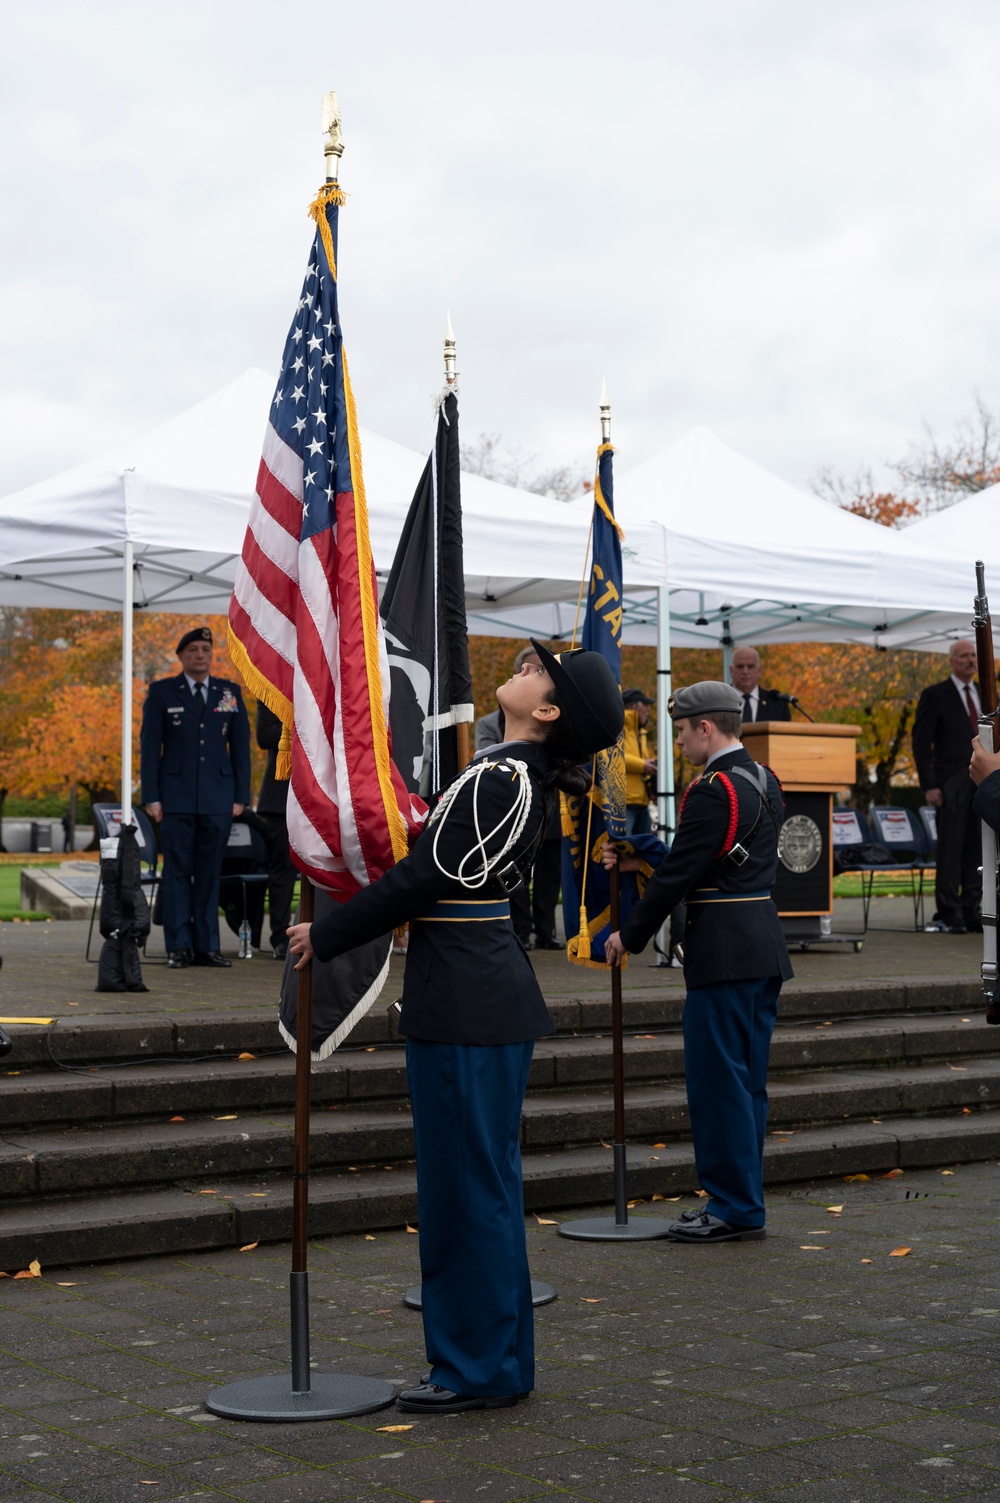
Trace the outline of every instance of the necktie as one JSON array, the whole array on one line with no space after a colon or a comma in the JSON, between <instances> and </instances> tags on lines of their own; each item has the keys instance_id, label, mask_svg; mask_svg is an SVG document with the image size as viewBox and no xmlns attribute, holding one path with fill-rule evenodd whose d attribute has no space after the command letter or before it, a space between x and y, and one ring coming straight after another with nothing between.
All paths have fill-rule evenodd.
<instances>
[{"instance_id":1,"label":"necktie","mask_svg":"<svg viewBox=\"0 0 1000 1503\"><path fill-rule=\"evenodd\" d=\"M964 690L966 697L969 716L974 734L978 736L979 725L977 713L973 699L970 686L966 683Z\"/></svg>"},{"instance_id":2,"label":"necktie","mask_svg":"<svg viewBox=\"0 0 1000 1503\"><path fill-rule=\"evenodd\" d=\"M754 720L752 701L749 695L745 694L743 697L743 713L742 718L744 722L753 722Z\"/></svg>"}]
</instances>

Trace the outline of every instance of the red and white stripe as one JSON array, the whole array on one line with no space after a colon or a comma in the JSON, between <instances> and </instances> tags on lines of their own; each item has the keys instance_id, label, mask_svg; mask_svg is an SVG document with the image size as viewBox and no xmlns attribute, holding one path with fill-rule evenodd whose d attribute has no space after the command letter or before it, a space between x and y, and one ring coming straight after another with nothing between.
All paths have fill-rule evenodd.
<instances>
[{"instance_id":1,"label":"red and white stripe","mask_svg":"<svg viewBox=\"0 0 1000 1503\"><path fill-rule=\"evenodd\" d=\"M394 863L393 842L376 764L377 737L388 746L389 674L373 568L360 577L353 491L336 494L336 526L301 542L303 462L269 423L230 611L231 627L259 673L293 706L292 771L287 803L289 840L297 865L315 882L342 900L375 880ZM362 610L366 595L375 615L382 690L381 724L370 704ZM398 811L411 835L425 816L422 802L411 798L393 765L392 788Z\"/></svg>"}]
</instances>

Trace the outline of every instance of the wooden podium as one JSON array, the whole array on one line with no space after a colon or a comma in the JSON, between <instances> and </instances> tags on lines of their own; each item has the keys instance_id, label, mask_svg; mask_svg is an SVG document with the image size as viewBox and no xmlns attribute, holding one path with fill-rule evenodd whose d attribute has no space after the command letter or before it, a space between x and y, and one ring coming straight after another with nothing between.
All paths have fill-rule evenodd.
<instances>
[{"instance_id":1,"label":"wooden podium","mask_svg":"<svg viewBox=\"0 0 1000 1503\"><path fill-rule=\"evenodd\" d=\"M762 721L742 724L742 742L754 760L770 768L782 784L786 805L785 819L779 842L779 868L773 895L787 938L802 941L820 937L820 918L832 915L833 893L832 803L834 794L853 784L856 778L855 745L860 728L854 725Z\"/></svg>"}]
</instances>

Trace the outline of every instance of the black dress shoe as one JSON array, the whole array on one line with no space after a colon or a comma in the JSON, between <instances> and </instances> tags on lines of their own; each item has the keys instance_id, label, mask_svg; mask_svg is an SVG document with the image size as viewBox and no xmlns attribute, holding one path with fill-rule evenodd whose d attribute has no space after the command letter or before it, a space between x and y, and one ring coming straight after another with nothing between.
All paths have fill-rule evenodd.
<instances>
[{"instance_id":1,"label":"black dress shoe","mask_svg":"<svg viewBox=\"0 0 1000 1503\"><path fill-rule=\"evenodd\" d=\"M564 947L556 939L546 936L544 937L536 937L534 944L534 949L542 951L562 951Z\"/></svg>"},{"instance_id":2,"label":"black dress shoe","mask_svg":"<svg viewBox=\"0 0 1000 1503\"><path fill-rule=\"evenodd\" d=\"M401 1411L413 1413L450 1414L468 1410L491 1409L514 1406L518 1401L518 1394L487 1396L465 1396L435 1384L422 1384L417 1387L403 1390L397 1395L397 1406Z\"/></svg>"},{"instance_id":3,"label":"black dress shoe","mask_svg":"<svg viewBox=\"0 0 1000 1503\"><path fill-rule=\"evenodd\" d=\"M167 962L168 968L185 968L191 965L193 961L192 952L188 949L181 949L172 952L168 952Z\"/></svg>"},{"instance_id":4,"label":"black dress shoe","mask_svg":"<svg viewBox=\"0 0 1000 1503\"><path fill-rule=\"evenodd\" d=\"M759 1228L733 1225L722 1220L704 1210L692 1216L689 1212L684 1214L681 1219L670 1224L667 1234L668 1240L699 1244L724 1241L763 1240L766 1235L764 1227Z\"/></svg>"},{"instance_id":5,"label":"black dress shoe","mask_svg":"<svg viewBox=\"0 0 1000 1503\"><path fill-rule=\"evenodd\" d=\"M431 1386L431 1377L429 1372L420 1376L419 1385L423 1387ZM527 1398L531 1395L529 1391L517 1393L516 1398L522 1400Z\"/></svg>"},{"instance_id":6,"label":"black dress shoe","mask_svg":"<svg viewBox=\"0 0 1000 1503\"><path fill-rule=\"evenodd\" d=\"M272 951L274 958L283 961L287 957L288 951L288 941L282 941L272 946Z\"/></svg>"},{"instance_id":7,"label":"black dress shoe","mask_svg":"<svg viewBox=\"0 0 1000 1503\"><path fill-rule=\"evenodd\" d=\"M233 963L218 950L211 952L195 952L192 963L197 966L205 966L219 968L230 968Z\"/></svg>"}]
</instances>

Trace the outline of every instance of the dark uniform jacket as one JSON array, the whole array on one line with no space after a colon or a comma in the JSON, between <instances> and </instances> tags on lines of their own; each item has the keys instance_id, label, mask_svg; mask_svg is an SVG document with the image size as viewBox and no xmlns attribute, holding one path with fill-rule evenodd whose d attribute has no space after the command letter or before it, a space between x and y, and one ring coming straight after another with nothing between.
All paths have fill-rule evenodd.
<instances>
[{"instance_id":1,"label":"dark uniform jacket","mask_svg":"<svg viewBox=\"0 0 1000 1503\"><path fill-rule=\"evenodd\" d=\"M974 736L964 694L960 694L951 678L925 689L920 695L912 732L913 751L921 789L942 788L958 771L967 774Z\"/></svg>"},{"instance_id":2,"label":"dark uniform jacket","mask_svg":"<svg viewBox=\"0 0 1000 1503\"><path fill-rule=\"evenodd\" d=\"M516 938L510 918L477 919L476 908L484 903L507 905L507 893L495 877L473 892L440 871L433 853L436 824L429 823L409 854L377 881L312 925L311 938L315 954L323 962L407 922L411 922L399 1031L409 1037L444 1043L495 1045L523 1042L550 1034L554 1029L527 954ZM533 799L525 827L513 850L500 864L502 868L514 858L524 872L547 812L543 780L550 766L542 745L512 741L486 758L489 766L479 783L479 825L484 835L494 828L513 804L519 782L506 765L513 758L527 765ZM448 872L456 872L464 855L476 846L472 783L465 785L448 811L437 857ZM465 907L435 910L441 902ZM494 855L500 843L496 840L486 848Z\"/></svg>"},{"instance_id":3,"label":"dark uniform jacket","mask_svg":"<svg viewBox=\"0 0 1000 1503\"><path fill-rule=\"evenodd\" d=\"M976 791L972 806L974 814L992 827L1000 835L1000 772L994 772L982 781Z\"/></svg>"},{"instance_id":4,"label":"dark uniform jacket","mask_svg":"<svg viewBox=\"0 0 1000 1503\"><path fill-rule=\"evenodd\" d=\"M231 814L234 803L249 803L250 765L249 721L238 684L211 676L208 680L207 706L202 707L200 694L192 692L183 673L151 683L144 706L140 739L142 803L161 803L165 814Z\"/></svg>"},{"instance_id":5,"label":"dark uniform jacket","mask_svg":"<svg viewBox=\"0 0 1000 1503\"><path fill-rule=\"evenodd\" d=\"M766 721L774 722L779 721L787 722L791 720L791 708L787 700L782 697L780 691L764 688L758 684L758 705L757 722Z\"/></svg>"},{"instance_id":6,"label":"dark uniform jacket","mask_svg":"<svg viewBox=\"0 0 1000 1503\"><path fill-rule=\"evenodd\" d=\"M258 747L267 751L267 760L257 802L257 813L285 816L289 780L277 780L275 775L278 748L283 727L280 719L262 702L258 702L256 712L256 738Z\"/></svg>"},{"instance_id":7,"label":"dark uniform jacket","mask_svg":"<svg viewBox=\"0 0 1000 1503\"><path fill-rule=\"evenodd\" d=\"M743 866L718 856L726 841L731 806L725 786L712 775L741 766L753 774L754 762L742 746L715 758L704 777L690 788L672 847L647 884L644 895L621 926L621 941L629 952L641 951L671 911L681 902L688 904L684 938L685 978L688 987L701 987L718 982L779 976L785 981L793 974L776 909L769 895L777 874L777 829L766 809ZM732 777L738 803L737 840L746 840L760 809L760 795L743 777ZM783 818L783 800L777 780L768 772L769 795L779 821Z\"/></svg>"}]
</instances>

